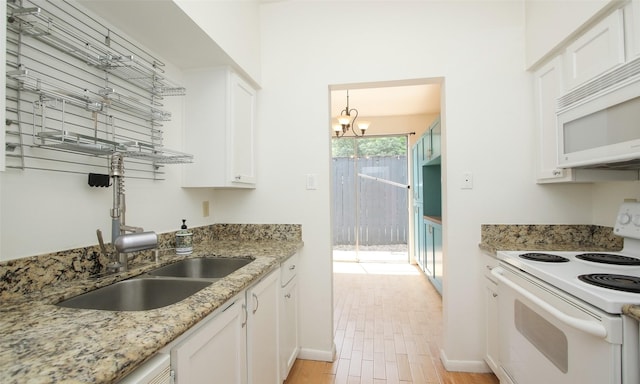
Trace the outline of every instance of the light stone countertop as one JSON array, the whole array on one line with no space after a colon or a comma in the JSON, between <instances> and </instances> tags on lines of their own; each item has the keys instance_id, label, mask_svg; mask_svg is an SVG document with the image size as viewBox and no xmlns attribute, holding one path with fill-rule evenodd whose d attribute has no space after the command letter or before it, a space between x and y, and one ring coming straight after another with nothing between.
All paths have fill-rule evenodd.
<instances>
[{"instance_id":1,"label":"light stone countertop","mask_svg":"<svg viewBox=\"0 0 640 384\"><path fill-rule=\"evenodd\" d=\"M111 383L121 379L159 350L258 279L277 267L283 261L297 252L302 246L302 240L276 240L242 241L220 240L201 244L195 247L193 254L188 256L255 257L254 261L184 300L172 305L152 310L124 312L64 308L53 305L62 300L120 280L135 276L184 257L175 255L172 250L160 254L159 263L149 262L138 265L130 271L119 275L66 282L29 295L3 302L0 308L0 383Z\"/></svg>"}]
</instances>

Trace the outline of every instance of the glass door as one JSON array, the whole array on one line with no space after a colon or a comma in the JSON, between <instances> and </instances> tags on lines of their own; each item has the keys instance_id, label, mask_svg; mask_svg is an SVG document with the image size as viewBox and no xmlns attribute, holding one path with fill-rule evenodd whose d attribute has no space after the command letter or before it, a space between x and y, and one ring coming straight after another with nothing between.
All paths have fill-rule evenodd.
<instances>
[{"instance_id":1,"label":"glass door","mask_svg":"<svg viewBox=\"0 0 640 384\"><path fill-rule=\"evenodd\" d=\"M409 261L407 242L409 235L408 210L408 181L407 136L389 136L336 138L332 139L333 215L333 256L335 261L405 262Z\"/></svg>"}]
</instances>

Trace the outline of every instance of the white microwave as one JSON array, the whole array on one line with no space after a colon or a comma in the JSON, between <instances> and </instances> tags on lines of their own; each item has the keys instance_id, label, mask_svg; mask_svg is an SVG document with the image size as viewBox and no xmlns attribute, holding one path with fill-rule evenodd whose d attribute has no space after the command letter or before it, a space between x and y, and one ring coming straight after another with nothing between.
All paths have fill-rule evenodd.
<instances>
[{"instance_id":1,"label":"white microwave","mask_svg":"<svg viewBox=\"0 0 640 384\"><path fill-rule=\"evenodd\" d=\"M558 99L557 122L558 144L558 167L585 167L628 162L640 164L640 59L637 59L581 86Z\"/></svg>"}]
</instances>

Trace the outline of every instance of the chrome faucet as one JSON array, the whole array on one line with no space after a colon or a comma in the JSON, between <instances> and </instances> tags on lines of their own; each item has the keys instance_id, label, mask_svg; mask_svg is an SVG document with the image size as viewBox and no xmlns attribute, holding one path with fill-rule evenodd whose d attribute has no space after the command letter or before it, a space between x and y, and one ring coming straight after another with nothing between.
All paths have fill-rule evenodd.
<instances>
[{"instance_id":1,"label":"chrome faucet","mask_svg":"<svg viewBox=\"0 0 640 384\"><path fill-rule=\"evenodd\" d=\"M115 252L107 253L102 240L101 232L98 229L98 239L103 252L108 256L109 260L107 268L110 272L120 272L128 270L128 260L127 253L153 248L157 248L157 233L150 231L144 232L143 228L126 225L125 218L126 209L124 179L124 160L121 153L116 152L111 156L110 163L110 170L109 174L113 179L113 204L110 214L112 218L112 244L115 248ZM131 231L131 235L126 233Z\"/></svg>"}]
</instances>

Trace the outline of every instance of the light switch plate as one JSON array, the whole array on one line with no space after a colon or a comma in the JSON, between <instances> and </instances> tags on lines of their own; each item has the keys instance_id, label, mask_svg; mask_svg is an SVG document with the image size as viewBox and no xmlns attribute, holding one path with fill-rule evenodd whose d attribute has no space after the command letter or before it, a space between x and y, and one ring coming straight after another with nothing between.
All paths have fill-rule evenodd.
<instances>
[{"instance_id":1,"label":"light switch plate","mask_svg":"<svg viewBox=\"0 0 640 384\"><path fill-rule=\"evenodd\" d=\"M307 174L306 177L306 189L309 190L316 190L318 189L318 185L317 174Z\"/></svg>"}]
</instances>

